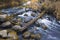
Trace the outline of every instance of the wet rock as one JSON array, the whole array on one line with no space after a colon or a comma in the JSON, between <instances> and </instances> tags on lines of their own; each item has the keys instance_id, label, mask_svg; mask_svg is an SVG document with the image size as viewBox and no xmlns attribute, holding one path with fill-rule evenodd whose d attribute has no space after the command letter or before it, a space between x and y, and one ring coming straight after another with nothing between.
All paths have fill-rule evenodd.
<instances>
[{"instance_id":1,"label":"wet rock","mask_svg":"<svg viewBox=\"0 0 60 40\"><path fill-rule=\"evenodd\" d=\"M31 38L36 39L40 39L41 38L41 34L37 33L39 34L31 34Z\"/></svg>"},{"instance_id":2,"label":"wet rock","mask_svg":"<svg viewBox=\"0 0 60 40\"><path fill-rule=\"evenodd\" d=\"M47 26L46 27L45 25L41 27L45 30L47 29Z\"/></svg>"},{"instance_id":3,"label":"wet rock","mask_svg":"<svg viewBox=\"0 0 60 40\"><path fill-rule=\"evenodd\" d=\"M0 14L0 21L3 21L1 22L5 21L5 19L7 15L8 14Z\"/></svg>"},{"instance_id":4,"label":"wet rock","mask_svg":"<svg viewBox=\"0 0 60 40\"><path fill-rule=\"evenodd\" d=\"M41 38L41 34L36 34L36 39L40 39Z\"/></svg>"},{"instance_id":5,"label":"wet rock","mask_svg":"<svg viewBox=\"0 0 60 40\"><path fill-rule=\"evenodd\" d=\"M24 23L25 21L26 23L32 20L32 17L25 17L24 19Z\"/></svg>"},{"instance_id":6,"label":"wet rock","mask_svg":"<svg viewBox=\"0 0 60 40\"><path fill-rule=\"evenodd\" d=\"M18 37L16 32L12 30L2 30L0 31L0 35L2 38L0 39L7 40L18 40Z\"/></svg>"},{"instance_id":7,"label":"wet rock","mask_svg":"<svg viewBox=\"0 0 60 40\"><path fill-rule=\"evenodd\" d=\"M24 14L24 16L28 16L28 14Z\"/></svg>"},{"instance_id":8,"label":"wet rock","mask_svg":"<svg viewBox=\"0 0 60 40\"><path fill-rule=\"evenodd\" d=\"M11 25L11 22L8 21L3 23L2 24L1 26L3 27L6 27Z\"/></svg>"},{"instance_id":9,"label":"wet rock","mask_svg":"<svg viewBox=\"0 0 60 40\"><path fill-rule=\"evenodd\" d=\"M31 38L34 38L32 39L36 38L36 35L35 34L31 34Z\"/></svg>"},{"instance_id":10,"label":"wet rock","mask_svg":"<svg viewBox=\"0 0 60 40\"><path fill-rule=\"evenodd\" d=\"M11 23L15 25L20 25L20 24L23 20L20 18L14 18Z\"/></svg>"},{"instance_id":11,"label":"wet rock","mask_svg":"<svg viewBox=\"0 0 60 40\"><path fill-rule=\"evenodd\" d=\"M0 36L4 38L5 37L7 37L7 30L1 30L0 32Z\"/></svg>"},{"instance_id":12,"label":"wet rock","mask_svg":"<svg viewBox=\"0 0 60 40\"><path fill-rule=\"evenodd\" d=\"M14 25L12 28L12 29L17 30L21 30L23 28L19 25Z\"/></svg>"},{"instance_id":13,"label":"wet rock","mask_svg":"<svg viewBox=\"0 0 60 40\"><path fill-rule=\"evenodd\" d=\"M22 22L22 18L17 18L18 23L19 22Z\"/></svg>"},{"instance_id":14,"label":"wet rock","mask_svg":"<svg viewBox=\"0 0 60 40\"><path fill-rule=\"evenodd\" d=\"M31 16L35 17L36 15L37 14L31 13Z\"/></svg>"},{"instance_id":15,"label":"wet rock","mask_svg":"<svg viewBox=\"0 0 60 40\"><path fill-rule=\"evenodd\" d=\"M23 35L24 38L29 38L31 33L29 32L25 32Z\"/></svg>"},{"instance_id":16,"label":"wet rock","mask_svg":"<svg viewBox=\"0 0 60 40\"><path fill-rule=\"evenodd\" d=\"M8 31L9 33L8 32L8 37L12 39L13 40L18 40L18 36L16 32L12 30L13 31Z\"/></svg>"},{"instance_id":17,"label":"wet rock","mask_svg":"<svg viewBox=\"0 0 60 40\"><path fill-rule=\"evenodd\" d=\"M37 22L34 24L38 27L40 27L41 24Z\"/></svg>"},{"instance_id":18,"label":"wet rock","mask_svg":"<svg viewBox=\"0 0 60 40\"><path fill-rule=\"evenodd\" d=\"M0 14L0 18L6 18L7 14Z\"/></svg>"}]
</instances>

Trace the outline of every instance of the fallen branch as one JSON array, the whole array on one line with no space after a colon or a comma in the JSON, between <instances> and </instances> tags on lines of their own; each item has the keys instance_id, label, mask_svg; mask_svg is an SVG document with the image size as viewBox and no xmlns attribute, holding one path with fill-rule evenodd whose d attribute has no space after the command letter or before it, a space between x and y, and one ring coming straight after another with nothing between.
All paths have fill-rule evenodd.
<instances>
[{"instance_id":1,"label":"fallen branch","mask_svg":"<svg viewBox=\"0 0 60 40\"><path fill-rule=\"evenodd\" d=\"M45 11L43 11L43 12L39 14L39 16L35 19L31 20L30 22L26 23L24 27L21 28L21 30L18 30L22 32L23 31L26 29L32 24L40 18L45 14Z\"/></svg>"}]
</instances>

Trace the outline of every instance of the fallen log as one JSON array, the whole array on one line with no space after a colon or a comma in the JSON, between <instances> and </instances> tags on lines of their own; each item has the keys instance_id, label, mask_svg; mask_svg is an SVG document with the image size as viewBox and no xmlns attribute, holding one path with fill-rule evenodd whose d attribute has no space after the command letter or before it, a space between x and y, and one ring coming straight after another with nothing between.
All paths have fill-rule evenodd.
<instances>
[{"instance_id":1,"label":"fallen log","mask_svg":"<svg viewBox=\"0 0 60 40\"><path fill-rule=\"evenodd\" d=\"M21 32L28 28L28 27L40 18L45 14L45 11L43 11L43 12L39 14L37 18L32 20L29 22L24 25L26 26L21 27L19 31L21 31Z\"/></svg>"}]
</instances>

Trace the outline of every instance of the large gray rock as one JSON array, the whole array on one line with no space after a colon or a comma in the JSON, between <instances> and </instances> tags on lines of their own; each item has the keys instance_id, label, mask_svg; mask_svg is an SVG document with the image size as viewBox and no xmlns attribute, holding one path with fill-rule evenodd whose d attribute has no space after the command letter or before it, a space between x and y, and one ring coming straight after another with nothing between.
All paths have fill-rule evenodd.
<instances>
[{"instance_id":1,"label":"large gray rock","mask_svg":"<svg viewBox=\"0 0 60 40\"><path fill-rule=\"evenodd\" d=\"M3 23L2 24L1 26L3 27L6 27L11 25L11 22L8 21Z\"/></svg>"},{"instance_id":2,"label":"large gray rock","mask_svg":"<svg viewBox=\"0 0 60 40\"><path fill-rule=\"evenodd\" d=\"M0 33L1 36L3 37L7 37L7 30L1 30Z\"/></svg>"}]
</instances>

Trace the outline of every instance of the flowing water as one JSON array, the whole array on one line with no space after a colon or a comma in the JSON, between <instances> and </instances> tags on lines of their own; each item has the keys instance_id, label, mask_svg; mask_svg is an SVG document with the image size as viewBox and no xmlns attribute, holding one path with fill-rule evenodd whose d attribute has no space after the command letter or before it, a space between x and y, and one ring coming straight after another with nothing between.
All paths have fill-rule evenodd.
<instances>
[{"instance_id":1,"label":"flowing water","mask_svg":"<svg viewBox=\"0 0 60 40\"><path fill-rule=\"evenodd\" d=\"M50 15L46 15L41 19L39 19L36 21L43 25L47 26L47 28L49 29L45 30L41 28L43 26L39 27L36 27L37 31L36 29L35 31L33 26L30 30L31 31L32 30L36 33L41 33L42 35L42 36L41 40L60 40L60 25L59 21L55 20L57 19ZM23 12L22 15L17 15L20 16L24 17L25 12L27 15L28 13L29 18L26 18L27 21L29 19L30 21L30 18L36 18L37 16L37 15L36 13L36 17L33 17L31 16L32 10L28 8L26 10L25 8L19 9L21 8L17 8L13 7L15 8L3 9L0 11L2 12L10 14L13 13L18 13ZM27 10L27 13L26 11Z\"/></svg>"}]
</instances>

